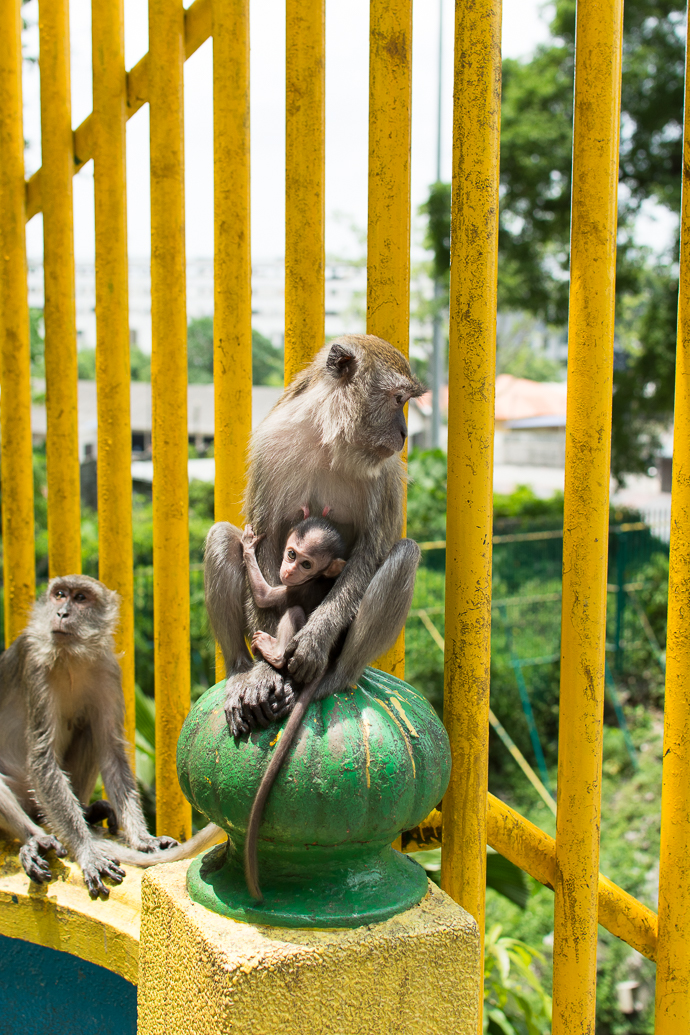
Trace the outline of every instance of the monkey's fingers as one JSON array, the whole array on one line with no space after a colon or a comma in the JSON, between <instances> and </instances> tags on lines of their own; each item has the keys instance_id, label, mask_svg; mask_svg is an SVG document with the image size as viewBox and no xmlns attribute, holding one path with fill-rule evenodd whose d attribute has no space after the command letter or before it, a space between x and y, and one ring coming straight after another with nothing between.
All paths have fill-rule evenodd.
<instances>
[{"instance_id":1,"label":"monkey's fingers","mask_svg":"<svg viewBox=\"0 0 690 1035\"><path fill-rule=\"evenodd\" d=\"M240 707L227 705L225 709L226 720L230 731L233 737L239 737L250 733L250 725L243 719Z\"/></svg>"},{"instance_id":2,"label":"monkey's fingers","mask_svg":"<svg viewBox=\"0 0 690 1035\"><path fill-rule=\"evenodd\" d=\"M110 893L109 889L103 882L100 874L98 870L95 866L85 866L83 869L83 876L88 891L91 898L96 899L99 897L108 898Z\"/></svg>"},{"instance_id":3,"label":"monkey's fingers","mask_svg":"<svg viewBox=\"0 0 690 1035\"><path fill-rule=\"evenodd\" d=\"M156 839L158 843L158 848L164 850L176 847L179 843L178 841L170 837L166 836L161 836Z\"/></svg>"},{"instance_id":4,"label":"monkey's fingers","mask_svg":"<svg viewBox=\"0 0 690 1035\"><path fill-rule=\"evenodd\" d=\"M29 878L34 882L40 884L50 880L51 876L51 871L49 866L46 861L42 858L38 852L34 853L29 849L28 845L24 845L20 850L19 857L23 867Z\"/></svg>"}]
</instances>

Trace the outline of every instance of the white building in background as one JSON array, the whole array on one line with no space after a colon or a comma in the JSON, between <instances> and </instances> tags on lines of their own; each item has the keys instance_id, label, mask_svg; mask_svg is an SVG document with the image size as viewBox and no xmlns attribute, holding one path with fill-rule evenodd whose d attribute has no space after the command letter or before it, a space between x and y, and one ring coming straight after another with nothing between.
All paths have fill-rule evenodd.
<instances>
[{"instance_id":1,"label":"white building in background","mask_svg":"<svg viewBox=\"0 0 690 1035\"><path fill-rule=\"evenodd\" d=\"M325 333L327 339L346 333L364 333L366 321L366 267L343 263L328 263L326 269L325 296ZM282 347L284 338L284 262L278 260L255 263L252 273L252 326L278 347ZM147 353L151 351L151 297L150 260L129 260L129 294L131 341ZM76 268L76 317L78 348L94 348L96 343L95 291L95 270L93 264L77 263ZM188 320L213 315L214 301L213 259L196 259L188 261L186 287ZM29 306L42 309L44 305L43 263L29 261ZM424 322L412 320L411 342L430 341L431 330ZM412 291L430 298L433 293L431 281L421 274L415 280Z\"/></svg>"}]
</instances>

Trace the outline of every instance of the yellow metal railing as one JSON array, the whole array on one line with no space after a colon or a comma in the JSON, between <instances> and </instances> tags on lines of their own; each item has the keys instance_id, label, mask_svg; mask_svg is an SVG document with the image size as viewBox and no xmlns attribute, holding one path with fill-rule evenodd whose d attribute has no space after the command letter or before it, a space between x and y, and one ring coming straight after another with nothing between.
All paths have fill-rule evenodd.
<instances>
[{"instance_id":1,"label":"yellow metal railing","mask_svg":"<svg viewBox=\"0 0 690 1035\"><path fill-rule=\"evenodd\" d=\"M690 737L688 615L690 611L690 272L689 129L686 114L668 648L659 917L598 873L619 112L621 64L621 0L578 0L577 27L561 685L557 835L555 841L487 792L491 598L492 492L500 113L501 6L498 0L456 0L455 37L445 678L445 713L453 754L453 774L443 811L443 887L483 925L486 842L555 891L554 1033L594 1031L596 922L658 963L656 1031L668 1035L690 1028ZM190 833L190 813L175 776L175 746L190 694L183 119L183 62L213 35L214 81L215 296L214 337L216 517L238 523L251 423L251 301L249 159L249 0L197 0L185 11L181 0L149 0L149 52L128 73L124 67L123 0L93 0L93 112L75 131L71 129L68 0L39 0L43 167L24 183L20 0L0 0L0 348L5 634L8 643L21 631L35 591L28 304L24 224L42 211L44 235L49 554L51 575L80 570L80 537L72 177L93 158L95 198L100 576L123 597L120 638L130 744L134 733L133 604L125 158L125 122L149 102L151 131L151 228L154 565L157 795L159 827L182 838ZM407 351L409 341L411 0L371 0L367 329ZM313 356L324 338L324 0L287 0L286 177L286 372L288 379ZM392 671L402 672L402 640L384 661Z\"/></svg>"}]
</instances>

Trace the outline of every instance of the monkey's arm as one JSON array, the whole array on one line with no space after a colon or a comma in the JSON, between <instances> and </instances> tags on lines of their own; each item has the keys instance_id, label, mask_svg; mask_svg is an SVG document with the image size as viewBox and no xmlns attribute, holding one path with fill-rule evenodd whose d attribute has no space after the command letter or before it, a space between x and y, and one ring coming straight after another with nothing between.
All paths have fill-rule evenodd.
<instances>
[{"instance_id":1,"label":"monkey's arm","mask_svg":"<svg viewBox=\"0 0 690 1035\"><path fill-rule=\"evenodd\" d=\"M245 549L244 558L247 575L254 600L259 608L283 607L287 600L287 587L282 585L274 588L268 584L259 567L254 551Z\"/></svg>"},{"instance_id":2,"label":"monkey's arm","mask_svg":"<svg viewBox=\"0 0 690 1035\"><path fill-rule=\"evenodd\" d=\"M86 885L92 897L108 896L109 892L102 879L106 877L119 884L125 876L124 872L101 844L93 842L80 805L56 757L47 706L51 689L43 672L27 673L31 699L27 738L29 744L28 761L29 773L39 808L56 836L67 845L82 870Z\"/></svg>"}]
</instances>

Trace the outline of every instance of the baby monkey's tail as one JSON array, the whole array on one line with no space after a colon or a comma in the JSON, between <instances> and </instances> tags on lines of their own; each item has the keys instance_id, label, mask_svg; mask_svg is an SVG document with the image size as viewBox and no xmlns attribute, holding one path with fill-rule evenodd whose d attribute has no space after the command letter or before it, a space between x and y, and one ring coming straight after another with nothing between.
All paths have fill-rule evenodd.
<instances>
[{"instance_id":1,"label":"baby monkey's tail","mask_svg":"<svg viewBox=\"0 0 690 1035\"><path fill-rule=\"evenodd\" d=\"M263 898L258 881L258 858L257 851L258 835L265 804L277 775L298 731L305 713L321 680L319 678L306 685L301 692L274 751L266 771L262 779L251 809L244 848L244 862L245 878L249 892L258 902Z\"/></svg>"}]
</instances>

